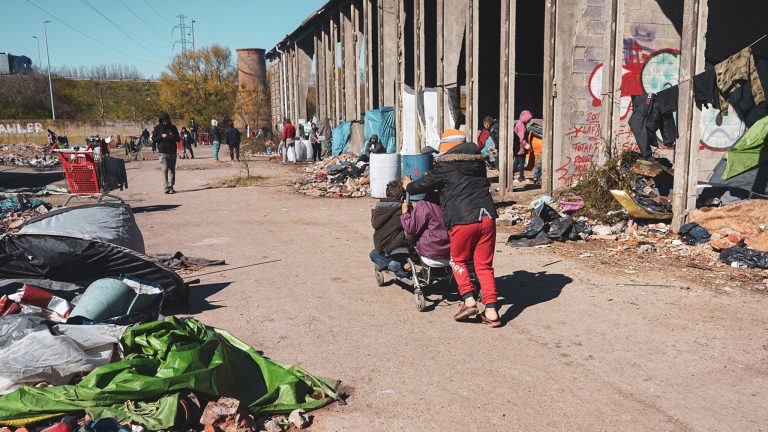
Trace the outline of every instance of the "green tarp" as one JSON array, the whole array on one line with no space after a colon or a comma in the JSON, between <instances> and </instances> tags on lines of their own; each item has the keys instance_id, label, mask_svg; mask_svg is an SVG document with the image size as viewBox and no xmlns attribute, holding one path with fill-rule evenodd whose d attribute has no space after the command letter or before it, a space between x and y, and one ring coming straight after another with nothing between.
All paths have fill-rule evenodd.
<instances>
[{"instance_id":1,"label":"green tarp","mask_svg":"<svg viewBox=\"0 0 768 432\"><path fill-rule=\"evenodd\" d=\"M395 153L397 149L396 143L395 114L395 109L391 106L385 106L375 109L366 111L364 119L364 136L366 144L372 134L376 134L388 153ZM366 155L367 151L367 145L363 145L361 153Z\"/></svg>"},{"instance_id":2,"label":"green tarp","mask_svg":"<svg viewBox=\"0 0 768 432\"><path fill-rule=\"evenodd\" d=\"M295 366L280 365L258 354L255 350L224 331L208 327L196 320L170 317L163 320L128 328L123 336L122 343L126 356L122 360L96 368L78 384L44 388L24 387L0 398L0 423L50 414L84 411L93 417L115 417L122 421L133 421L154 430L171 428L174 423L179 392L188 390L211 400L223 396L239 399L255 415L286 413L298 408L309 410L319 408L339 398L335 392L339 382L315 377Z\"/></svg>"},{"instance_id":3,"label":"green tarp","mask_svg":"<svg viewBox=\"0 0 768 432\"><path fill-rule=\"evenodd\" d=\"M766 146L766 139L768 136L768 117L765 117L755 123L727 153L725 157L727 165L722 177L725 180L750 170L755 167L768 160L768 146Z\"/></svg>"}]
</instances>

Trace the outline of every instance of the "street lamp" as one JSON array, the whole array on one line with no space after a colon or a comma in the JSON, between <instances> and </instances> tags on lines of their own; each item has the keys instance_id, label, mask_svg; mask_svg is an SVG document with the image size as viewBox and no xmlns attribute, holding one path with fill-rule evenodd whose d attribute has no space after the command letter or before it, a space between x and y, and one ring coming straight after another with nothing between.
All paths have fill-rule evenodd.
<instances>
[{"instance_id":1,"label":"street lamp","mask_svg":"<svg viewBox=\"0 0 768 432\"><path fill-rule=\"evenodd\" d=\"M44 20L44 28L46 45L47 61L48 65L47 70L48 74L49 88L51 104L52 116L52 120L56 119L55 115L54 100L52 88L51 72L50 63L50 59L48 42L47 33L47 24L53 21L49 20Z\"/></svg>"},{"instance_id":2,"label":"street lamp","mask_svg":"<svg viewBox=\"0 0 768 432\"><path fill-rule=\"evenodd\" d=\"M37 44L38 56L38 69L41 68L41 59L40 42L38 37L34 35L32 37L36 40Z\"/></svg>"}]
</instances>

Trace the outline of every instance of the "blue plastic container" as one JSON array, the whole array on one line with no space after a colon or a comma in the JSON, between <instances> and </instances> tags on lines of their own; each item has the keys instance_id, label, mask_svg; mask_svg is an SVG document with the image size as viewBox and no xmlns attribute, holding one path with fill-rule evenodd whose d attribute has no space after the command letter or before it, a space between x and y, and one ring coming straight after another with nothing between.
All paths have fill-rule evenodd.
<instances>
[{"instance_id":1,"label":"blue plastic container","mask_svg":"<svg viewBox=\"0 0 768 432\"><path fill-rule=\"evenodd\" d=\"M421 178L424 174L432 169L433 163L433 156L430 154L419 154L415 155L402 155L402 175L405 177L409 177L414 180ZM418 201L423 199L425 194L421 194L419 195L412 195L408 198L412 201Z\"/></svg>"}]
</instances>

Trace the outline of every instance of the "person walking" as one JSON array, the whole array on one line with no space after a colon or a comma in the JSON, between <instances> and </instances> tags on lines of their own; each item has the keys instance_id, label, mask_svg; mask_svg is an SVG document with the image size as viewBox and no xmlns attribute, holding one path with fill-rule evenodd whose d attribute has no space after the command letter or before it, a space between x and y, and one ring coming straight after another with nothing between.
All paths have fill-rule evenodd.
<instances>
[{"instance_id":1,"label":"person walking","mask_svg":"<svg viewBox=\"0 0 768 432\"><path fill-rule=\"evenodd\" d=\"M229 148L230 154L230 158L233 163L235 161L240 162L240 152L241 134L239 130L234 126L234 122L230 120L225 131L224 136L224 140L227 144Z\"/></svg>"},{"instance_id":2,"label":"person walking","mask_svg":"<svg viewBox=\"0 0 768 432\"><path fill-rule=\"evenodd\" d=\"M173 187L175 183L175 172L177 156L177 148L176 144L180 139L179 131L176 126L172 124L170 117L168 113L163 112L159 117L159 122L154 128L152 134L152 140L156 144L162 171L164 185L166 194L172 194L176 192Z\"/></svg>"},{"instance_id":3,"label":"person walking","mask_svg":"<svg viewBox=\"0 0 768 432\"><path fill-rule=\"evenodd\" d=\"M190 157L192 159L194 159L193 147L194 141L193 135L191 131L186 129L187 128L182 128L181 139L182 137L183 154L183 158L187 158L187 151L189 151Z\"/></svg>"},{"instance_id":4,"label":"person walking","mask_svg":"<svg viewBox=\"0 0 768 432\"><path fill-rule=\"evenodd\" d=\"M192 140L192 144L196 147L197 146L198 126L195 119L193 118L192 117L189 123L189 131L191 135Z\"/></svg>"},{"instance_id":5,"label":"person walking","mask_svg":"<svg viewBox=\"0 0 768 432\"><path fill-rule=\"evenodd\" d=\"M533 117L532 113L527 110L523 110L520 114L518 121L515 122L513 130L513 137L514 141L513 150L514 154L513 165L513 178L515 172L518 172L518 181L522 183L525 181L524 171L526 167L526 154L531 150L531 146L527 139L527 126Z\"/></svg>"},{"instance_id":6,"label":"person walking","mask_svg":"<svg viewBox=\"0 0 768 432\"><path fill-rule=\"evenodd\" d=\"M283 141L282 139L283 147L283 164L286 164L288 160L288 152L291 151L293 152L294 160L294 164L298 163L297 162L295 146L296 130L289 119L286 118L284 122L283 133Z\"/></svg>"},{"instance_id":7,"label":"person walking","mask_svg":"<svg viewBox=\"0 0 768 432\"><path fill-rule=\"evenodd\" d=\"M411 196L437 190L442 195L440 200L443 212L443 219L450 238L450 265L459 287L459 292L463 299L459 310L453 318L457 321L464 321L480 313L474 295L474 287L470 277L468 262L474 261L475 272L479 281L485 310L480 316L483 324L492 327L498 327L502 325L496 306L497 294L493 264L496 236L495 220L498 216L489 190L490 186L484 158L476 144L467 141L463 132L454 129L445 131L441 138L440 151L432 170L416 181L407 177L403 179L404 188Z\"/></svg>"},{"instance_id":8,"label":"person walking","mask_svg":"<svg viewBox=\"0 0 768 432\"><path fill-rule=\"evenodd\" d=\"M320 138L319 129L315 123L313 122L311 126L309 137L311 145L313 149L313 161L322 161L322 154L321 156L322 148Z\"/></svg>"},{"instance_id":9,"label":"person walking","mask_svg":"<svg viewBox=\"0 0 768 432\"><path fill-rule=\"evenodd\" d=\"M222 141L222 133L221 128L218 127L218 121L215 119L211 119L211 127L209 133L210 140L213 146L213 156L214 162L219 162L219 154L220 144Z\"/></svg>"},{"instance_id":10,"label":"person walking","mask_svg":"<svg viewBox=\"0 0 768 432\"><path fill-rule=\"evenodd\" d=\"M145 127L141 133L141 144L145 146L147 145L149 141L150 135L149 131L148 131Z\"/></svg>"}]
</instances>

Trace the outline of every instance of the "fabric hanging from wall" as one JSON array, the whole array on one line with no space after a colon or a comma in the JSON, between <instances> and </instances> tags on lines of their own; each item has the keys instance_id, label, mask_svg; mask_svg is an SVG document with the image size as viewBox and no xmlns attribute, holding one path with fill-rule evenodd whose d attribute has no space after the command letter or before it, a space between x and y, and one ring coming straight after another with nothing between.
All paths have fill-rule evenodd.
<instances>
[{"instance_id":1,"label":"fabric hanging from wall","mask_svg":"<svg viewBox=\"0 0 768 432\"><path fill-rule=\"evenodd\" d=\"M756 62L753 56L751 47L748 47L715 66L716 77L721 96L720 101L721 115L727 115L728 105L726 98L728 94L742 86L742 82L750 82L754 104L760 104L766 100L765 93L757 71Z\"/></svg>"},{"instance_id":2,"label":"fabric hanging from wall","mask_svg":"<svg viewBox=\"0 0 768 432\"><path fill-rule=\"evenodd\" d=\"M364 135L365 143L369 140L372 134L376 134L388 153L395 153L397 149L396 140L396 121L395 108L391 106L386 106L375 109L366 111L364 124L365 130ZM364 145L362 149L364 155L367 151L367 146Z\"/></svg>"},{"instance_id":3,"label":"fabric hanging from wall","mask_svg":"<svg viewBox=\"0 0 768 432\"><path fill-rule=\"evenodd\" d=\"M342 122L337 127L332 130L332 155L337 156L347 151L350 137L351 122Z\"/></svg>"},{"instance_id":4,"label":"fabric hanging from wall","mask_svg":"<svg viewBox=\"0 0 768 432\"><path fill-rule=\"evenodd\" d=\"M419 106L417 93L411 88L403 84L402 101L402 112L401 116L402 124L402 132L403 140L400 152L402 154L416 154L417 143L416 142L416 128L421 126L416 123L416 113Z\"/></svg>"},{"instance_id":5,"label":"fabric hanging from wall","mask_svg":"<svg viewBox=\"0 0 768 432\"><path fill-rule=\"evenodd\" d=\"M438 91L433 88L426 88L422 94L423 100L423 122L425 132L424 136L425 140L424 144L432 147L438 150L440 141L440 126L438 120Z\"/></svg>"},{"instance_id":6,"label":"fabric hanging from wall","mask_svg":"<svg viewBox=\"0 0 768 432\"><path fill-rule=\"evenodd\" d=\"M675 116L677 109L679 94L679 86L674 86L658 93L632 97L633 111L628 123L634 135L643 158L649 158L653 155L651 147L658 147L658 140L656 132L660 130L663 143L668 146L673 145L678 137L678 133Z\"/></svg>"}]
</instances>

